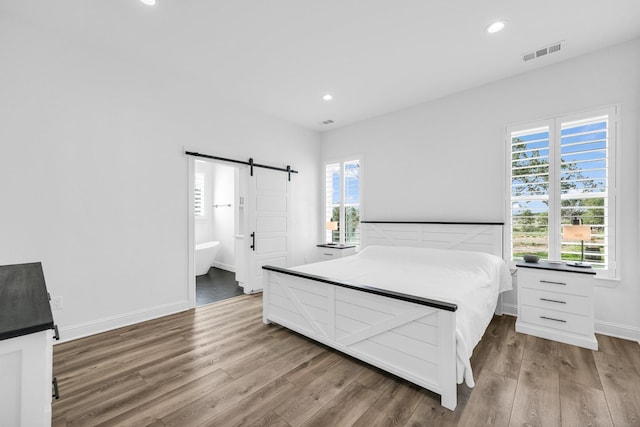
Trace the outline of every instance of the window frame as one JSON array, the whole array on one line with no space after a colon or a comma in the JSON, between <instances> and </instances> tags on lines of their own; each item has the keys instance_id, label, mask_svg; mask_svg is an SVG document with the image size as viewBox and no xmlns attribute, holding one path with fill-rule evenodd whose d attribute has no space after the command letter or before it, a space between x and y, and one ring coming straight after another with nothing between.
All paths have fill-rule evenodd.
<instances>
[{"instance_id":1,"label":"window frame","mask_svg":"<svg viewBox=\"0 0 640 427\"><path fill-rule=\"evenodd\" d=\"M340 172L340 192L338 238L338 245L350 245L354 244L359 246L361 242L355 243L346 242L346 229L345 225L346 221L346 210L344 180L344 172L345 164L357 161L359 164L359 217L361 223L363 216L363 156L359 155L353 155L351 156L344 156L339 159L327 160L324 161L322 170L323 176L323 191L322 195L323 199L322 205L323 211L321 216L322 220L322 230L324 238L324 243L333 242L333 237L330 231L326 230L326 224L329 220L328 216L327 191L327 177L326 175L328 165L338 164Z\"/></svg>"},{"instance_id":2,"label":"window frame","mask_svg":"<svg viewBox=\"0 0 640 427\"><path fill-rule=\"evenodd\" d=\"M617 204L617 198L619 178L618 157L618 133L620 110L618 105L613 105L600 108L552 117L546 119L506 126L504 138L505 142L505 216L506 220L504 245L506 261L513 267L518 260L513 260L512 223L512 133L544 127L549 127L549 183L548 196L549 204L548 227L548 236L549 259L559 259L562 251L562 240L561 213L562 207L560 182L561 176L561 138L562 124L608 115L607 144L607 154L605 158L607 162L607 230L608 269L596 269L596 277L606 279L617 279L619 270L617 256L619 252L616 226L619 222L619 210Z\"/></svg>"}]
</instances>

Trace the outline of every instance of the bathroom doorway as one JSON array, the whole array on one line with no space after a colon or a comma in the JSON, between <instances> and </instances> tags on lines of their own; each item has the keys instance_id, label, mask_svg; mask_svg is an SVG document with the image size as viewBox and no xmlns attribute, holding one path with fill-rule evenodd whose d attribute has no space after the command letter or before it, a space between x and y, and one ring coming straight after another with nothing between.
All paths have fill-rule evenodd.
<instances>
[{"instance_id":1,"label":"bathroom doorway","mask_svg":"<svg viewBox=\"0 0 640 427\"><path fill-rule=\"evenodd\" d=\"M190 275L190 298L191 306L200 306L243 294L244 275L246 277L246 264L244 254L244 232L246 220L244 205L246 183L245 170L232 164L210 160L190 160L190 175L191 179L190 196L191 227L190 238L194 252L192 257L194 274Z\"/></svg>"}]
</instances>

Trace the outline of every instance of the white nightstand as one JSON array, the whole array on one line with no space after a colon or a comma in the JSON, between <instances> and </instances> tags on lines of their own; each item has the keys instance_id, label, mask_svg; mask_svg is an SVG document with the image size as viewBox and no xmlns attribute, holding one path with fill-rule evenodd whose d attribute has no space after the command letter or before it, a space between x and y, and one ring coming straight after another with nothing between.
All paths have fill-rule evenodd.
<instances>
[{"instance_id":1,"label":"white nightstand","mask_svg":"<svg viewBox=\"0 0 640 427\"><path fill-rule=\"evenodd\" d=\"M598 345L594 332L594 311L593 294L595 271L591 268L571 267L564 264L554 264L541 261L537 263L531 263L521 262L517 264L518 302L518 318L516 322L516 331L587 348L597 351Z\"/></svg>"},{"instance_id":2,"label":"white nightstand","mask_svg":"<svg viewBox=\"0 0 640 427\"><path fill-rule=\"evenodd\" d=\"M356 252L356 245L337 245L322 244L318 245L317 244L319 257L323 260L335 259L355 254Z\"/></svg>"}]
</instances>

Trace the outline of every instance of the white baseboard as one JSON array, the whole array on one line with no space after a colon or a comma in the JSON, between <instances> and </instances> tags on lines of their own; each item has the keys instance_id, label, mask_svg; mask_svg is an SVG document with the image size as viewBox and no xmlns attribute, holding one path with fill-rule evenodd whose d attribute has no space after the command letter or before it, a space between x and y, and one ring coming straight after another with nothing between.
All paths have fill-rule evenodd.
<instances>
[{"instance_id":1,"label":"white baseboard","mask_svg":"<svg viewBox=\"0 0 640 427\"><path fill-rule=\"evenodd\" d=\"M187 310L189 307L187 300L122 314L79 324L60 328L60 332L61 340L54 343L61 343L107 331ZM603 321L595 321L595 332L604 335L635 341L640 343L640 328ZM503 314L513 316L517 316L517 305L513 304L503 304ZM259 289L245 293L254 293L261 292L263 289Z\"/></svg>"},{"instance_id":2,"label":"white baseboard","mask_svg":"<svg viewBox=\"0 0 640 427\"><path fill-rule=\"evenodd\" d=\"M640 328L628 325L623 325L610 322L595 320L595 332L601 334L624 339L635 341L640 343Z\"/></svg>"},{"instance_id":3,"label":"white baseboard","mask_svg":"<svg viewBox=\"0 0 640 427\"><path fill-rule=\"evenodd\" d=\"M226 271L227 271L235 273L236 271L235 266L233 265L217 262L213 262L212 266Z\"/></svg>"},{"instance_id":4,"label":"white baseboard","mask_svg":"<svg viewBox=\"0 0 640 427\"><path fill-rule=\"evenodd\" d=\"M109 317L60 328L59 331L61 340L54 343L56 344L61 343L107 331L149 320L187 310L189 307L188 300L162 305Z\"/></svg>"},{"instance_id":5,"label":"white baseboard","mask_svg":"<svg viewBox=\"0 0 640 427\"><path fill-rule=\"evenodd\" d=\"M515 304L511 304L503 303L503 314L512 316L517 317L517 305Z\"/></svg>"}]
</instances>

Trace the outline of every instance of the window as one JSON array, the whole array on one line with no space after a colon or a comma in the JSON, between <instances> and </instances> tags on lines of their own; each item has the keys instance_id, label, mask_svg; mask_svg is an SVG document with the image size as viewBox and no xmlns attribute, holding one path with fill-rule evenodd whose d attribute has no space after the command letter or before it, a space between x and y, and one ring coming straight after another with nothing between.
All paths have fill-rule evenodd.
<instances>
[{"instance_id":1,"label":"window","mask_svg":"<svg viewBox=\"0 0 640 427\"><path fill-rule=\"evenodd\" d=\"M327 225L326 242L345 244L360 244L360 178L361 166L359 160L349 160L326 165L326 212L325 217ZM331 228L328 223L336 223Z\"/></svg>"},{"instance_id":2,"label":"window","mask_svg":"<svg viewBox=\"0 0 640 427\"><path fill-rule=\"evenodd\" d=\"M195 213L196 217L205 217L205 211L204 207L205 202L204 197L204 173L195 173L194 195Z\"/></svg>"},{"instance_id":3,"label":"window","mask_svg":"<svg viewBox=\"0 0 640 427\"><path fill-rule=\"evenodd\" d=\"M562 240L562 226L578 222L591 228L591 239L584 242L584 260L599 270L598 275L613 277L615 273L615 235L614 231L615 211L615 135L616 111L614 107L578 115L561 117L507 129L509 168L509 235L512 262L521 260L523 254L535 254L546 260L579 261L582 255L582 242Z\"/></svg>"}]
</instances>

